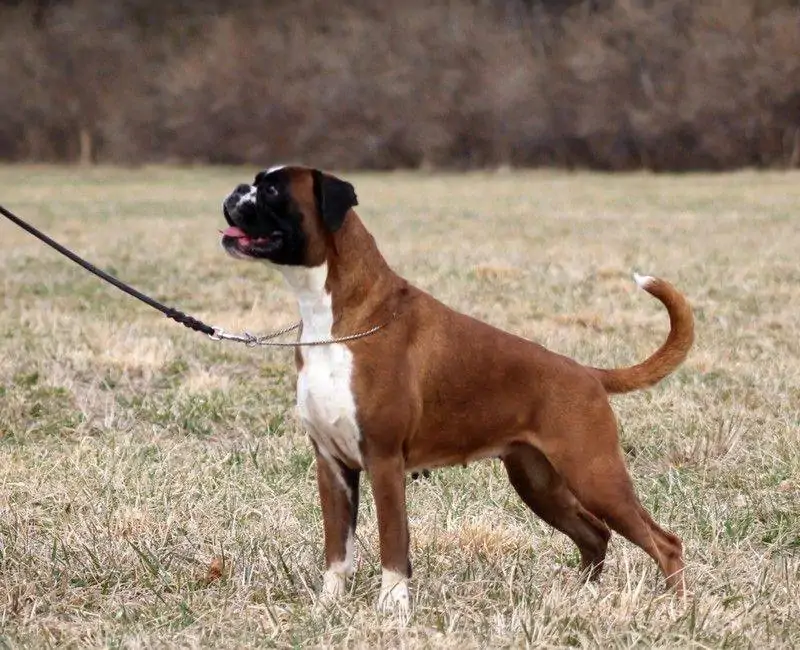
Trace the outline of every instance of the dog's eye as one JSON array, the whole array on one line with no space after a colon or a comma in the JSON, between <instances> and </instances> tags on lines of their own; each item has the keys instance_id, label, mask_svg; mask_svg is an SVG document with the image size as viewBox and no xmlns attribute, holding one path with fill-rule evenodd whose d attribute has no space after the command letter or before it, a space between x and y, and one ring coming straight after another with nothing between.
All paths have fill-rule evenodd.
<instances>
[{"instance_id":1,"label":"dog's eye","mask_svg":"<svg viewBox=\"0 0 800 650\"><path fill-rule=\"evenodd\" d=\"M276 186L272 185L268 185L265 187L265 191L267 195L274 197L278 196L279 192L278 188Z\"/></svg>"}]
</instances>

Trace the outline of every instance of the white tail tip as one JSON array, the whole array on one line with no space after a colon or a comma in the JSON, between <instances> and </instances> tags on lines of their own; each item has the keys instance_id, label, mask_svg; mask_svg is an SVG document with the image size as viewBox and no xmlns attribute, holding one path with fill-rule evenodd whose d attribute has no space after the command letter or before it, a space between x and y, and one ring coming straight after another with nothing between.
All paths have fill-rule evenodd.
<instances>
[{"instance_id":1,"label":"white tail tip","mask_svg":"<svg viewBox=\"0 0 800 650\"><path fill-rule=\"evenodd\" d=\"M640 288L645 289L656 280L654 277L647 275L641 275L634 271L633 276L636 283Z\"/></svg>"}]
</instances>

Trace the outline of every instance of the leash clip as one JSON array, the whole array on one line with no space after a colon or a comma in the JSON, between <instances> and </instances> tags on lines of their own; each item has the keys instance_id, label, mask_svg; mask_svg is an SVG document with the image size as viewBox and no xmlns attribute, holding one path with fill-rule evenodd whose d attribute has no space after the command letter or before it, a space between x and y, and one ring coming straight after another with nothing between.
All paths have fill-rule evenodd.
<instances>
[{"instance_id":1,"label":"leash clip","mask_svg":"<svg viewBox=\"0 0 800 650\"><path fill-rule=\"evenodd\" d=\"M221 341L225 340L241 342L250 345L250 343L253 338L249 333L245 333L242 335L238 335L227 332L222 328L218 327L213 327L213 332L207 335L212 340L217 341Z\"/></svg>"},{"instance_id":2,"label":"leash clip","mask_svg":"<svg viewBox=\"0 0 800 650\"><path fill-rule=\"evenodd\" d=\"M217 327L213 327L213 332L207 335L212 341L233 341L243 343L246 347L251 348L257 347L261 341L258 337L246 331L239 335L226 332L223 328Z\"/></svg>"}]
</instances>

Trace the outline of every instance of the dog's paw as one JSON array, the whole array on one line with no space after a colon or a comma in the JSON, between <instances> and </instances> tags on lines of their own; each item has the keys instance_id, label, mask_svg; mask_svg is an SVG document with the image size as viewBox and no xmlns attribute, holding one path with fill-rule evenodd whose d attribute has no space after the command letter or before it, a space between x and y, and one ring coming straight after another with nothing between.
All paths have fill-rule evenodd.
<instances>
[{"instance_id":1,"label":"dog's paw","mask_svg":"<svg viewBox=\"0 0 800 650\"><path fill-rule=\"evenodd\" d=\"M319 599L320 603L325 605L330 604L342 598L346 592L346 583L347 575L344 573L330 570L326 570L323 576L323 581Z\"/></svg>"},{"instance_id":2,"label":"dog's paw","mask_svg":"<svg viewBox=\"0 0 800 650\"><path fill-rule=\"evenodd\" d=\"M377 604L378 610L384 613L391 614L397 614L403 623L409 619L411 608L407 577L394 571L384 569L382 575L382 580L380 592Z\"/></svg>"}]
</instances>

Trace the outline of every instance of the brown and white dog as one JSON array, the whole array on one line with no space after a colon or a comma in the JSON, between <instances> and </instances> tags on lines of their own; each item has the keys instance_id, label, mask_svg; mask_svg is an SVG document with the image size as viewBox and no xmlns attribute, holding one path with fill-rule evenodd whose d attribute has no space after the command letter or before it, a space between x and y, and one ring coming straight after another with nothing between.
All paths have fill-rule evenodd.
<instances>
[{"instance_id":1,"label":"brown and white dog","mask_svg":"<svg viewBox=\"0 0 800 650\"><path fill-rule=\"evenodd\" d=\"M586 576L595 580L602 570L611 528L639 546L657 562L669 585L681 593L684 587L682 546L678 537L657 525L636 497L619 448L616 422L607 396L651 386L672 372L685 359L693 340L693 315L684 297L664 280L636 275L636 282L665 305L672 325L666 342L646 361L625 369L599 369L586 366L451 309L392 272L353 207L358 204L353 185L317 170L292 165L259 172L253 184L241 184L224 200L223 211L229 225L222 238L224 249L236 258L269 262L281 271L296 296L302 320L301 342L339 337L386 325L370 336L342 343L297 349L297 408L316 452L316 468L324 525L326 569L320 594L325 601L340 597L353 570L353 548L361 471L366 469L372 486L378 519L382 576L378 607L408 612L410 567L404 476L410 472L497 457L504 463L511 485L530 509L547 523L568 535L578 547Z\"/></svg>"}]
</instances>

